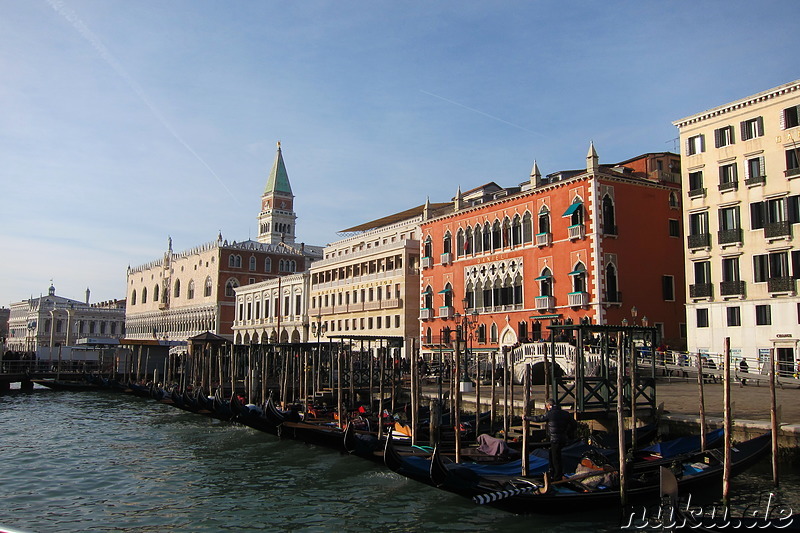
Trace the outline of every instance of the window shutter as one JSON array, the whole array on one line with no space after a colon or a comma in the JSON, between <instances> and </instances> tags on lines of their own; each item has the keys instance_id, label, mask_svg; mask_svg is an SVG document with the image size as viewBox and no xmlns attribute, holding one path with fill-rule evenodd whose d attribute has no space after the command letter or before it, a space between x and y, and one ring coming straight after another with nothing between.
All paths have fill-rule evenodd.
<instances>
[{"instance_id":1,"label":"window shutter","mask_svg":"<svg viewBox=\"0 0 800 533\"><path fill-rule=\"evenodd\" d=\"M715 143L715 147L718 148L721 146L721 130L717 128L714 132Z\"/></svg>"},{"instance_id":2,"label":"window shutter","mask_svg":"<svg viewBox=\"0 0 800 533\"><path fill-rule=\"evenodd\" d=\"M748 124L748 121L743 121L741 122L740 123L740 127L741 139L744 141L749 139L747 124Z\"/></svg>"},{"instance_id":3,"label":"window shutter","mask_svg":"<svg viewBox=\"0 0 800 533\"><path fill-rule=\"evenodd\" d=\"M746 160L744 166L744 179L747 180L751 178L752 177L750 171L750 161L752 160Z\"/></svg>"},{"instance_id":4,"label":"window shutter","mask_svg":"<svg viewBox=\"0 0 800 533\"><path fill-rule=\"evenodd\" d=\"M700 152L705 152L705 136L706 135L702 134L698 137L700 137Z\"/></svg>"},{"instance_id":5,"label":"window shutter","mask_svg":"<svg viewBox=\"0 0 800 533\"><path fill-rule=\"evenodd\" d=\"M685 142L685 152L687 156L690 155L692 155L691 150L691 138L687 138Z\"/></svg>"},{"instance_id":6,"label":"window shutter","mask_svg":"<svg viewBox=\"0 0 800 533\"><path fill-rule=\"evenodd\" d=\"M731 182L737 182L738 180L738 165L734 162L731 166Z\"/></svg>"},{"instance_id":7,"label":"window shutter","mask_svg":"<svg viewBox=\"0 0 800 533\"><path fill-rule=\"evenodd\" d=\"M764 202L756 202L750 204L751 216L751 230L759 229L764 227Z\"/></svg>"},{"instance_id":8,"label":"window shutter","mask_svg":"<svg viewBox=\"0 0 800 533\"><path fill-rule=\"evenodd\" d=\"M729 144L735 144L735 130L733 126L728 126L727 128L730 136L729 140Z\"/></svg>"},{"instance_id":9,"label":"window shutter","mask_svg":"<svg viewBox=\"0 0 800 533\"><path fill-rule=\"evenodd\" d=\"M757 133L759 137L764 135L763 117L761 116L760 116L756 118L757 124Z\"/></svg>"},{"instance_id":10,"label":"window shutter","mask_svg":"<svg viewBox=\"0 0 800 533\"><path fill-rule=\"evenodd\" d=\"M766 175L765 172L765 160L763 156L761 156L757 159L759 159L759 176L757 177L763 177Z\"/></svg>"},{"instance_id":11,"label":"window shutter","mask_svg":"<svg viewBox=\"0 0 800 533\"><path fill-rule=\"evenodd\" d=\"M783 110L780 114L780 120L779 125L781 130L787 129L786 128L786 116L787 110Z\"/></svg>"}]
</instances>

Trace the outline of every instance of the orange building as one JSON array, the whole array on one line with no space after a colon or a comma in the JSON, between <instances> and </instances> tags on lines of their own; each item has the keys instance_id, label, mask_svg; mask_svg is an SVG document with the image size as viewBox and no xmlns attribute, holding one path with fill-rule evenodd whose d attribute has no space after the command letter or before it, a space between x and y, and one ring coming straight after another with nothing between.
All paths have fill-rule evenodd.
<instances>
[{"instance_id":1,"label":"orange building","mask_svg":"<svg viewBox=\"0 0 800 533\"><path fill-rule=\"evenodd\" d=\"M615 165L600 165L593 144L588 151L586 169L563 171L541 176L535 162L529 181L513 188L503 188L492 182L455 197L452 211L421 222L421 293L420 334L424 353L433 354L449 345L456 327L469 315L471 349L476 353L490 353L503 347L549 338L548 324L585 322L597 324L647 323L658 328L664 341L674 347L685 345L684 274L680 195L680 157L672 153L646 154Z\"/></svg>"}]
</instances>

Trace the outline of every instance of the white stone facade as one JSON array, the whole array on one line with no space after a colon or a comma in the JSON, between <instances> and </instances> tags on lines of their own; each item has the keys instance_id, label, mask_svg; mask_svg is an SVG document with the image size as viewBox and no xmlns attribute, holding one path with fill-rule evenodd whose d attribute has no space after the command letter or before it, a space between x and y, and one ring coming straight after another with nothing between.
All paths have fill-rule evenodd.
<instances>
[{"instance_id":1,"label":"white stone facade","mask_svg":"<svg viewBox=\"0 0 800 533\"><path fill-rule=\"evenodd\" d=\"M688 347L690 351L720 353L724 352L724 338L729 337L734 361L745 358L750 368L761 368L773 349L782 373L795 373L798 367L798 342L800 338L800 299L797 287L800 276L800 112L800 84L798 80L728 104L676 121L683 150L683 184L684 224L687 236L686 253Z\"/></svg>"}]
</instances>

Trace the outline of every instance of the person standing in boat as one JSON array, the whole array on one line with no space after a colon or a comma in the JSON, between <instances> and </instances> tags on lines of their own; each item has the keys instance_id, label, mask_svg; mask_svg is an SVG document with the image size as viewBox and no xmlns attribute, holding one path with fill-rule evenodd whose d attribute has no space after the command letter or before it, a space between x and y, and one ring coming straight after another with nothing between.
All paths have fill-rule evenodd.
<instances>
[{"instance_id":1,"label":"person standing in boat","mask_svg":"<svg viewBox=\"0 0 800 533\"><path fill-rule=\"evenodd\" d=\"M529 416L525 416L524 419L531 422L547 422L547 432L550 438L549 464L549 473L552 480L557 481L563 478L562 453L562 449L567 442L569 435L575 432L577 425L576 421L570 413L561 409L552 398L545 401L545 413L541 415Z\"/></svg>"}]
</instances>

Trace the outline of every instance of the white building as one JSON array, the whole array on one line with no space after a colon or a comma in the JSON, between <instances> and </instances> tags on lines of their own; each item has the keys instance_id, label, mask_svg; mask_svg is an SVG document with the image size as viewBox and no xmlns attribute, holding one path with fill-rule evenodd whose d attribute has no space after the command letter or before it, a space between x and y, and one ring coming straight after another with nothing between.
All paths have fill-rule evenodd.
<instances>
[{"instance_id":1,"label":"white building","mask_svg":"<svg viewBox=\"0 0 800 533\"><path fill-rule=\"evenodd\" d=\"M57 358L58 347L77 345L80 339L92 338L100 342L104 340L117 340L124 336L125 312L125 300L116 300L94 303L89 303L90 292L87 288L85 302L58 296L55 291L55 287L50 285L47 295L12 303L10 307L9 328L9 335L7 339L7 350L21 352L36 352L38 359L52 359Z\"/></svg>"},{"instance_id":2,"label":"white building","mask_svg":"<svg viewBox=\"0 0 800 533\"><path fill-rule=\"evenodd\" d=\"M725 337L729 337L733 361L746 358L749 368L761 368L773 349L780 373L790 375L798 371L798 341L800 337L800 299L797 292L797 279L800 275L800 204L800 84L798 80L676 121L683 150L683 189L684 225L688 237L686 257L688 350L698 352L723 353Z\"/></svg>"}]
</instances>

